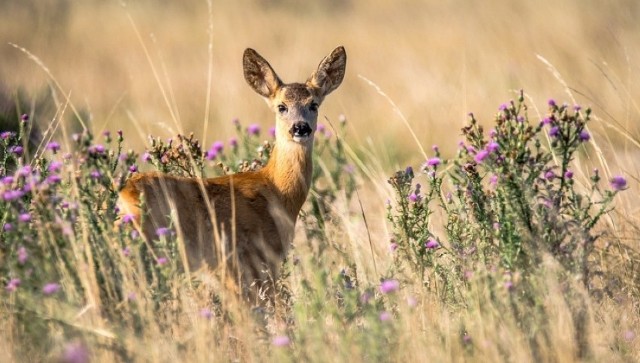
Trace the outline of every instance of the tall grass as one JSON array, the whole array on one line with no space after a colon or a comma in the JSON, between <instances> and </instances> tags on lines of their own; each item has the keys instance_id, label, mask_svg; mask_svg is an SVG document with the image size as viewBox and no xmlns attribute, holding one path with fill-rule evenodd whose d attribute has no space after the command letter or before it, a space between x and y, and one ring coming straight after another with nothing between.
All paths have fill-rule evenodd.
<instances>
[{"instance_id":1,"label":"tall grass","mask_svg":"<svg viewBox=\"0 0 640 363\"><path fill-rule=\"evenodd\" d=\"M285 263L276 304L252 309L218 284L215 271L184 275L179 250L180 238L167 229L151 245L144 242L124 216L118 217L114 199L124 180L140 168L152 168L195 177L257 169L269 158L269 133L234 120L238 138L204 147L193 136L151 141L151 148L141 155L121 149L126 135L120 132L93 135L87 131L72 135L69 150L53 140L35 151L26 142L33 119L24 114L17 132L2 132L1 247L3 358L10 361L275 361L385 361L434 359L440 361L573 361L632 360L637 358L637 298L633 260L636 249L622 243L620 237L601 220L611 218L617 194L628 188L625 177L602 178L598 170L589 175L577 175L576 155L591 153L592 136L586 131L592 111L549 101L549 113L541 120L529 117L523 95L501 106L488 133L473 115L463 131L466 138L453 158L446 160L437 147L423 165L397 172L388 180L394 199L386 202L389 235L369 227L377 213L365 212L364 205L385 204L383 193L370 192L364 184L381 184L381 180L369 179L351 163L364 163L344 140L345 120L321 126L317 142L313 190L301 217L295 247ZM608 255L615 256L631 270L622 272L610 267Z\"/></svg>"}]
</instances>

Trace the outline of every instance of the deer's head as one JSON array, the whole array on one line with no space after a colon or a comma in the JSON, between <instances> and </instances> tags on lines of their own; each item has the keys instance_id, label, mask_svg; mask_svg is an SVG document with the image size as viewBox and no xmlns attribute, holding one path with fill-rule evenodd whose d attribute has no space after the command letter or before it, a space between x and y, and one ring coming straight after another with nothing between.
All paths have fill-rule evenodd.
<instances>
[{"instance_id":1,"label":"deer's head","mask_svg":"<svg viewBox=\"0 0 640 363\"><path fill-rule=\"evenodd\" d=\"M254 50L249 48L245 50L243 60L244 75L247 82L255 91L266 99L269 106L276 113L276 137L279 142L285 140L303 144L311 143L317 126L318 109L325 97L340 85L344 77L346 65L346 54L344 48L340 46L335 49L321 61L318 67L305 83L283 83L268 62Z\"/></svg>"}]
</instances>

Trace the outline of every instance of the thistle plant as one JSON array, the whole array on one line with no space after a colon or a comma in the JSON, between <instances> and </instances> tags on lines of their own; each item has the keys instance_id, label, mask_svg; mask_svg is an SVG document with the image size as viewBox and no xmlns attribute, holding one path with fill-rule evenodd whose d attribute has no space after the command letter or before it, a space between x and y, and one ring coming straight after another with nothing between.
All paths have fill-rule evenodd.
<instances>
[{"instance_id":1,"label":"thistle plant","mask_svg":"<svg viewBox=\"0 0 640 363\"><path fill-rule=\"evenodd\" d=\"M580 279L587 285L592 267L594 244L599 235L594 229L598 222L611 208L612 199L626 186L626 180L620 176L613 178L609 187L604 186L597 169L584 186L576 180L574 171L576 154L587 152L590 138L587 128L592 110L558 104L550 100L548 115L540 122L531 122L522 91L519 98L500 107L495 119L495 126L487 133L471 113L469 123L462 131L465 139L459 145L457 155L449 160L441 160L436 146L436 157L426 161L422 171L426 176L426 189L419 184L412 168L397 172L389 181L396 194L395 206L389 205L388 217L394 228L394 243L398 250L397 261L407 262L421 275L433 270L448 287L451 280L464 281L464 273L482 266L486 269L499 267L510 273L529 273L539 264L544 254L550 254L568 271ZM434 226L431 217L438 206L443 213L443 226Z\"/></svg>"}]
</instances>

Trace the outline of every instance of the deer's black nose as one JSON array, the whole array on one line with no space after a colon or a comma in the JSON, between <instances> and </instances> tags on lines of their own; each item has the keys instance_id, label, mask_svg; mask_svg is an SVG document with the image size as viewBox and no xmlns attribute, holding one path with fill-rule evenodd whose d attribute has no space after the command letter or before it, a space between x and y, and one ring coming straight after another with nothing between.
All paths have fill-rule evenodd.
<instances>
[{"instance_id":1,"label":"deer's black nose","mask_svg":"<svg viewBox=\"0 0 640 363\"><path fill-rule=\"evenodd\" d=\"M312 130L308 123L304 122L296 122L289 131L290 135L296 137L305 137L309 136L312 132Z\"/></svg>"}]
</instances>

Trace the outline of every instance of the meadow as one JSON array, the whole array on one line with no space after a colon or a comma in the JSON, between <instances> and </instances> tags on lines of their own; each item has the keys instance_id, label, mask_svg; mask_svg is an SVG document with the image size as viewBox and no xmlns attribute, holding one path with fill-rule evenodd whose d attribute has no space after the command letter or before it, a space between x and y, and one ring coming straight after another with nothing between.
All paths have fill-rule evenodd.
<instances>
[{"instance_id":1,"label":"meadow","mask_svg":"<svg viewBox=\"0 0 640 363\"><path fill-rule=\"evenodd\" d=\"M603 2L565 1L382 1L331 0L311 3L288 0L194 1L2 1L0 8L0 362L225 361L559 361L636 361L640 359L640 252L638 246L639 107L640 7L635 1ZM250 46L265 56L285 81L304 80L326 53L343 44L348 53L347 74L341 88L327 98L321 109L315 149L313 187L297 223L296 238L277 284L278 303L250 309L218 285L216 273L185 274L179 252L181 239L169 230L161 234L151 250L126 220L115 228L117 192L127 177L144 169L191 176L209 176L258 168L267 161L272 143L272 113L242 79L241 51Z\"/></svg>"}]
</instances>

